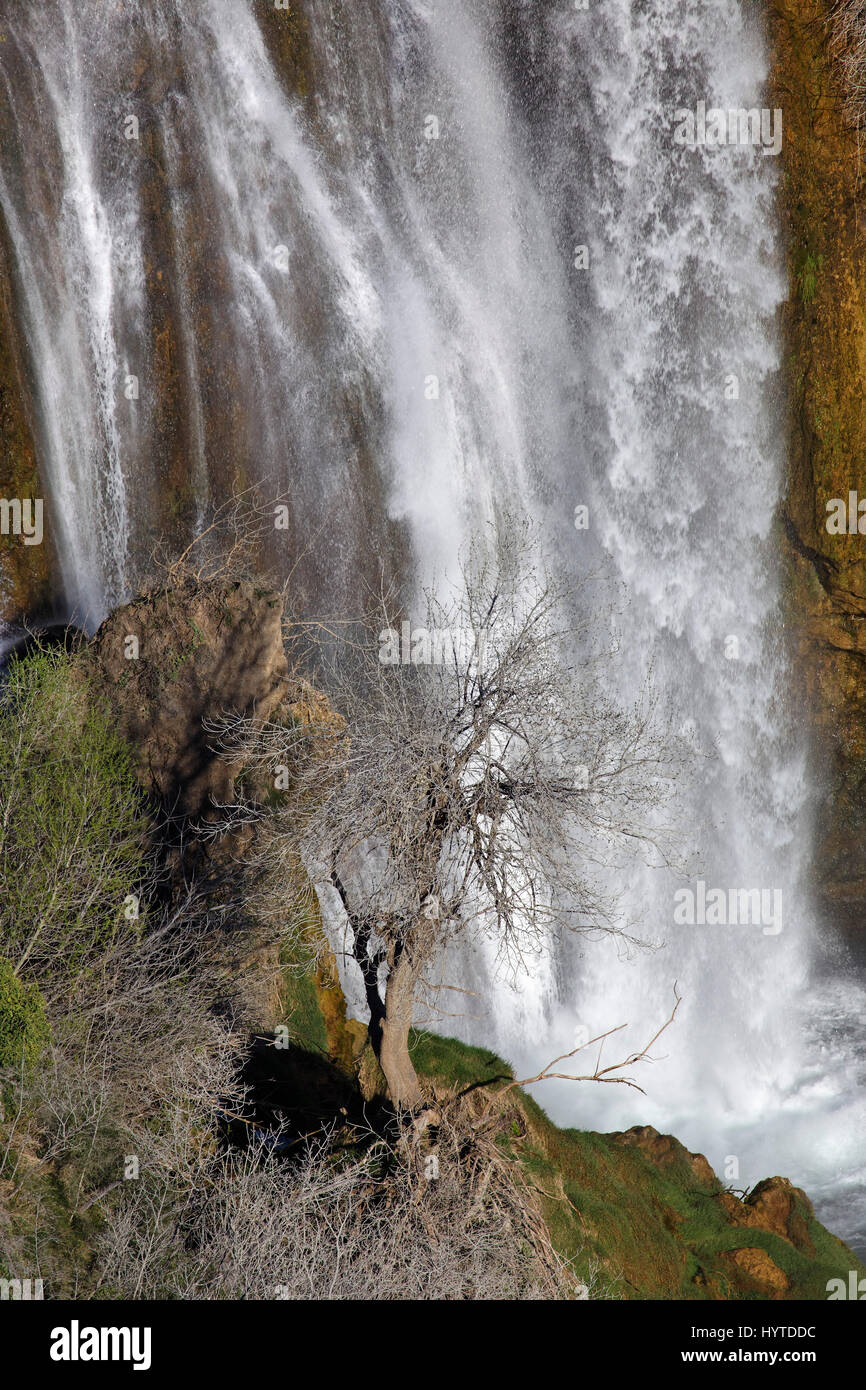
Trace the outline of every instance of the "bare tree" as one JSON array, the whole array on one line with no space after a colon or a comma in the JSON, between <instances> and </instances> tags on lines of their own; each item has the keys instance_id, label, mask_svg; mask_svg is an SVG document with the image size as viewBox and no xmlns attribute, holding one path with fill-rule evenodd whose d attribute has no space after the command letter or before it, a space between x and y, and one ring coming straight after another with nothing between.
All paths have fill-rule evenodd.
<instances>
[{"instance_id":1,"label":"bare tree","mask_svg":"<svg viewBox=\"0 0 866 1390\"><path fill-rule=\"evenodd\" d=\"M535 557L535 536L512 525L490 550L479 542L469 550L456 586L426 594L423 625L410 623L385 597L339 644L330 629L322 637L319 661L344 724L285 725L229 716L212 733L224 756L254 763L278 779L278 769L291 769L282 805L269 826L264 855L300 853L316 884L334 889L346 917L348 950L360 969L370 1012L369 1036L396 1106L413 1109L423 1102L407 1041L422 975L459 932L490 933L512 967L550 935L565 931L629 932L617 913L616 896L603 888L604 870L636 848L666 858L670 845L657 815L677 766L671 743L657 730L651 699L625 710L603 693L598 666L611 658L610 627L591 610L586 591L577 595L554 581ZM249 806L239 805L226 824L255 815Z\"/></svg>"}]
</instances>

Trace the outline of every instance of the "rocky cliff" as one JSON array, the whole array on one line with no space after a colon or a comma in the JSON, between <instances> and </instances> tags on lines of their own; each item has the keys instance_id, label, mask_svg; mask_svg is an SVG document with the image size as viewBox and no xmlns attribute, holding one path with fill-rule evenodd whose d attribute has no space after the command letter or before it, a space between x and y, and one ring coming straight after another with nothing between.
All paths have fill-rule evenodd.
<instances>
[{"instance_id":1,"label":"rocky cliff","mask_svg":"<svg viewBox=\"0 0 866 1390\"><path fill-rule=\"evenodd\" d=\"M829 0L779 0L770 7L770 34L773 48L772 103L784 112L783 167L780 201L787 233L790 292L785 309L790 446L788 487L781 520L790 573L788 615L796 660L791 697L807 713L815 731L815 767L823 788L815 856L815 876L825 911L844 928L862 933L866 927L866 466L866 206L863 180L862 135L846 121L847 95L833 48ZM853 506L853 530L847 523Z\"/></svg>"}]
</instances>

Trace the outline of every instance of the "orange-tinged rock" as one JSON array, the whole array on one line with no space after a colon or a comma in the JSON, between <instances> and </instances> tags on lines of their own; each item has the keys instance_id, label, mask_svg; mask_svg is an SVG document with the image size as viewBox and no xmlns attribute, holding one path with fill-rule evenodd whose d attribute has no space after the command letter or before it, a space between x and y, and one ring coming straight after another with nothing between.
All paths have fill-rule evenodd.
<instances>
[{"instance_id":1,"label":"orange-tinged rock","mask_svg":"<svg viewBox=\"0 0 866 1390\"><path fill-rule=\"evenodd\" d=\"M786 1293L789 1287L789 1281L784 1273L764 1250L756 1247L747 1247L731 1252L731 1258L741 1272L778 1296Z\"/></svg>"}]
</instances>

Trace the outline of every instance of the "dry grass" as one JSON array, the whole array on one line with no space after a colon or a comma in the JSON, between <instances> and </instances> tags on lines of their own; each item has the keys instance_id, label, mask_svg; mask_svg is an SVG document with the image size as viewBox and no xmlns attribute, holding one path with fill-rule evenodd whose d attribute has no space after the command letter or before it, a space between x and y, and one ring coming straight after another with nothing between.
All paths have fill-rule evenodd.
<instances>
[{"instance_id":1,"label":"dry grass","mask_svg":"<svg viewBox=\"0 0 866 1390\"><path fill-rule=\"evenodd\" d=\"M536 1199L519 1166L498 1141L503 1117L480 1116L478 1103L454 1099L389 1136L333 1131L308 1145L301 1157L289 1163L273 1153L273 1133L242 1151L213 1147L214 1098L232 1084L217 1057L211 1083L202 1089L201 1075L174 1076L169 1123L141 1135L141 1180L124 1185L121 1198L108 1213L101 1243L104 1282L128 1298L378 1300L552 1299L587 1296L553 1249Z\"/></svg>"},{"instance_id":2,"label":"dry grass","mask_svg":"<svg viewBox=\"0 0 866 1390\"><path fill-rule=\"evenodd\" d=\"M829 51L840 72L846 94L845 117L853 127L861 131L866 125L866 3L862 0L836 0L828 17Z\"/></svg>"}]
</instances>

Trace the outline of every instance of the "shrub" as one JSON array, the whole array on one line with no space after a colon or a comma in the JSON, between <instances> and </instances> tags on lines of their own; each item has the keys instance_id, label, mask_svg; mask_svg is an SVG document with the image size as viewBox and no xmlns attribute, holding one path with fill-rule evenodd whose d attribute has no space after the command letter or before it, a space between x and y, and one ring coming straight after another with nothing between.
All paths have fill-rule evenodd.
<instances>
[{"instance_id":1,"label":"shrub","mask_svg":"<svg viewBox=\"0 0 866 1390\"><path fill-rule=\"evenodd\" d=\"M127 748L102 714L93 709L73 658L60 651L38 651L12 662L0 700L0 878L5 886L0 905L0 951L19 976L24 972L42 984L65 989L122 934L137 931L137 900L148 861L149 825Z\"/></svg>"},{"instance_id":2,"label":"shrub","mask_svg":"<svg viewBox=\"0 0 866 1390\"><path fill-rule=\"evenodd\" d=\"M50 1031L43 1000L37 986L20 981L7 960L0 959L0 1068L25 1067L28 1071L42 1054L50 1040Z\"/></svg>"}]
</instances>

